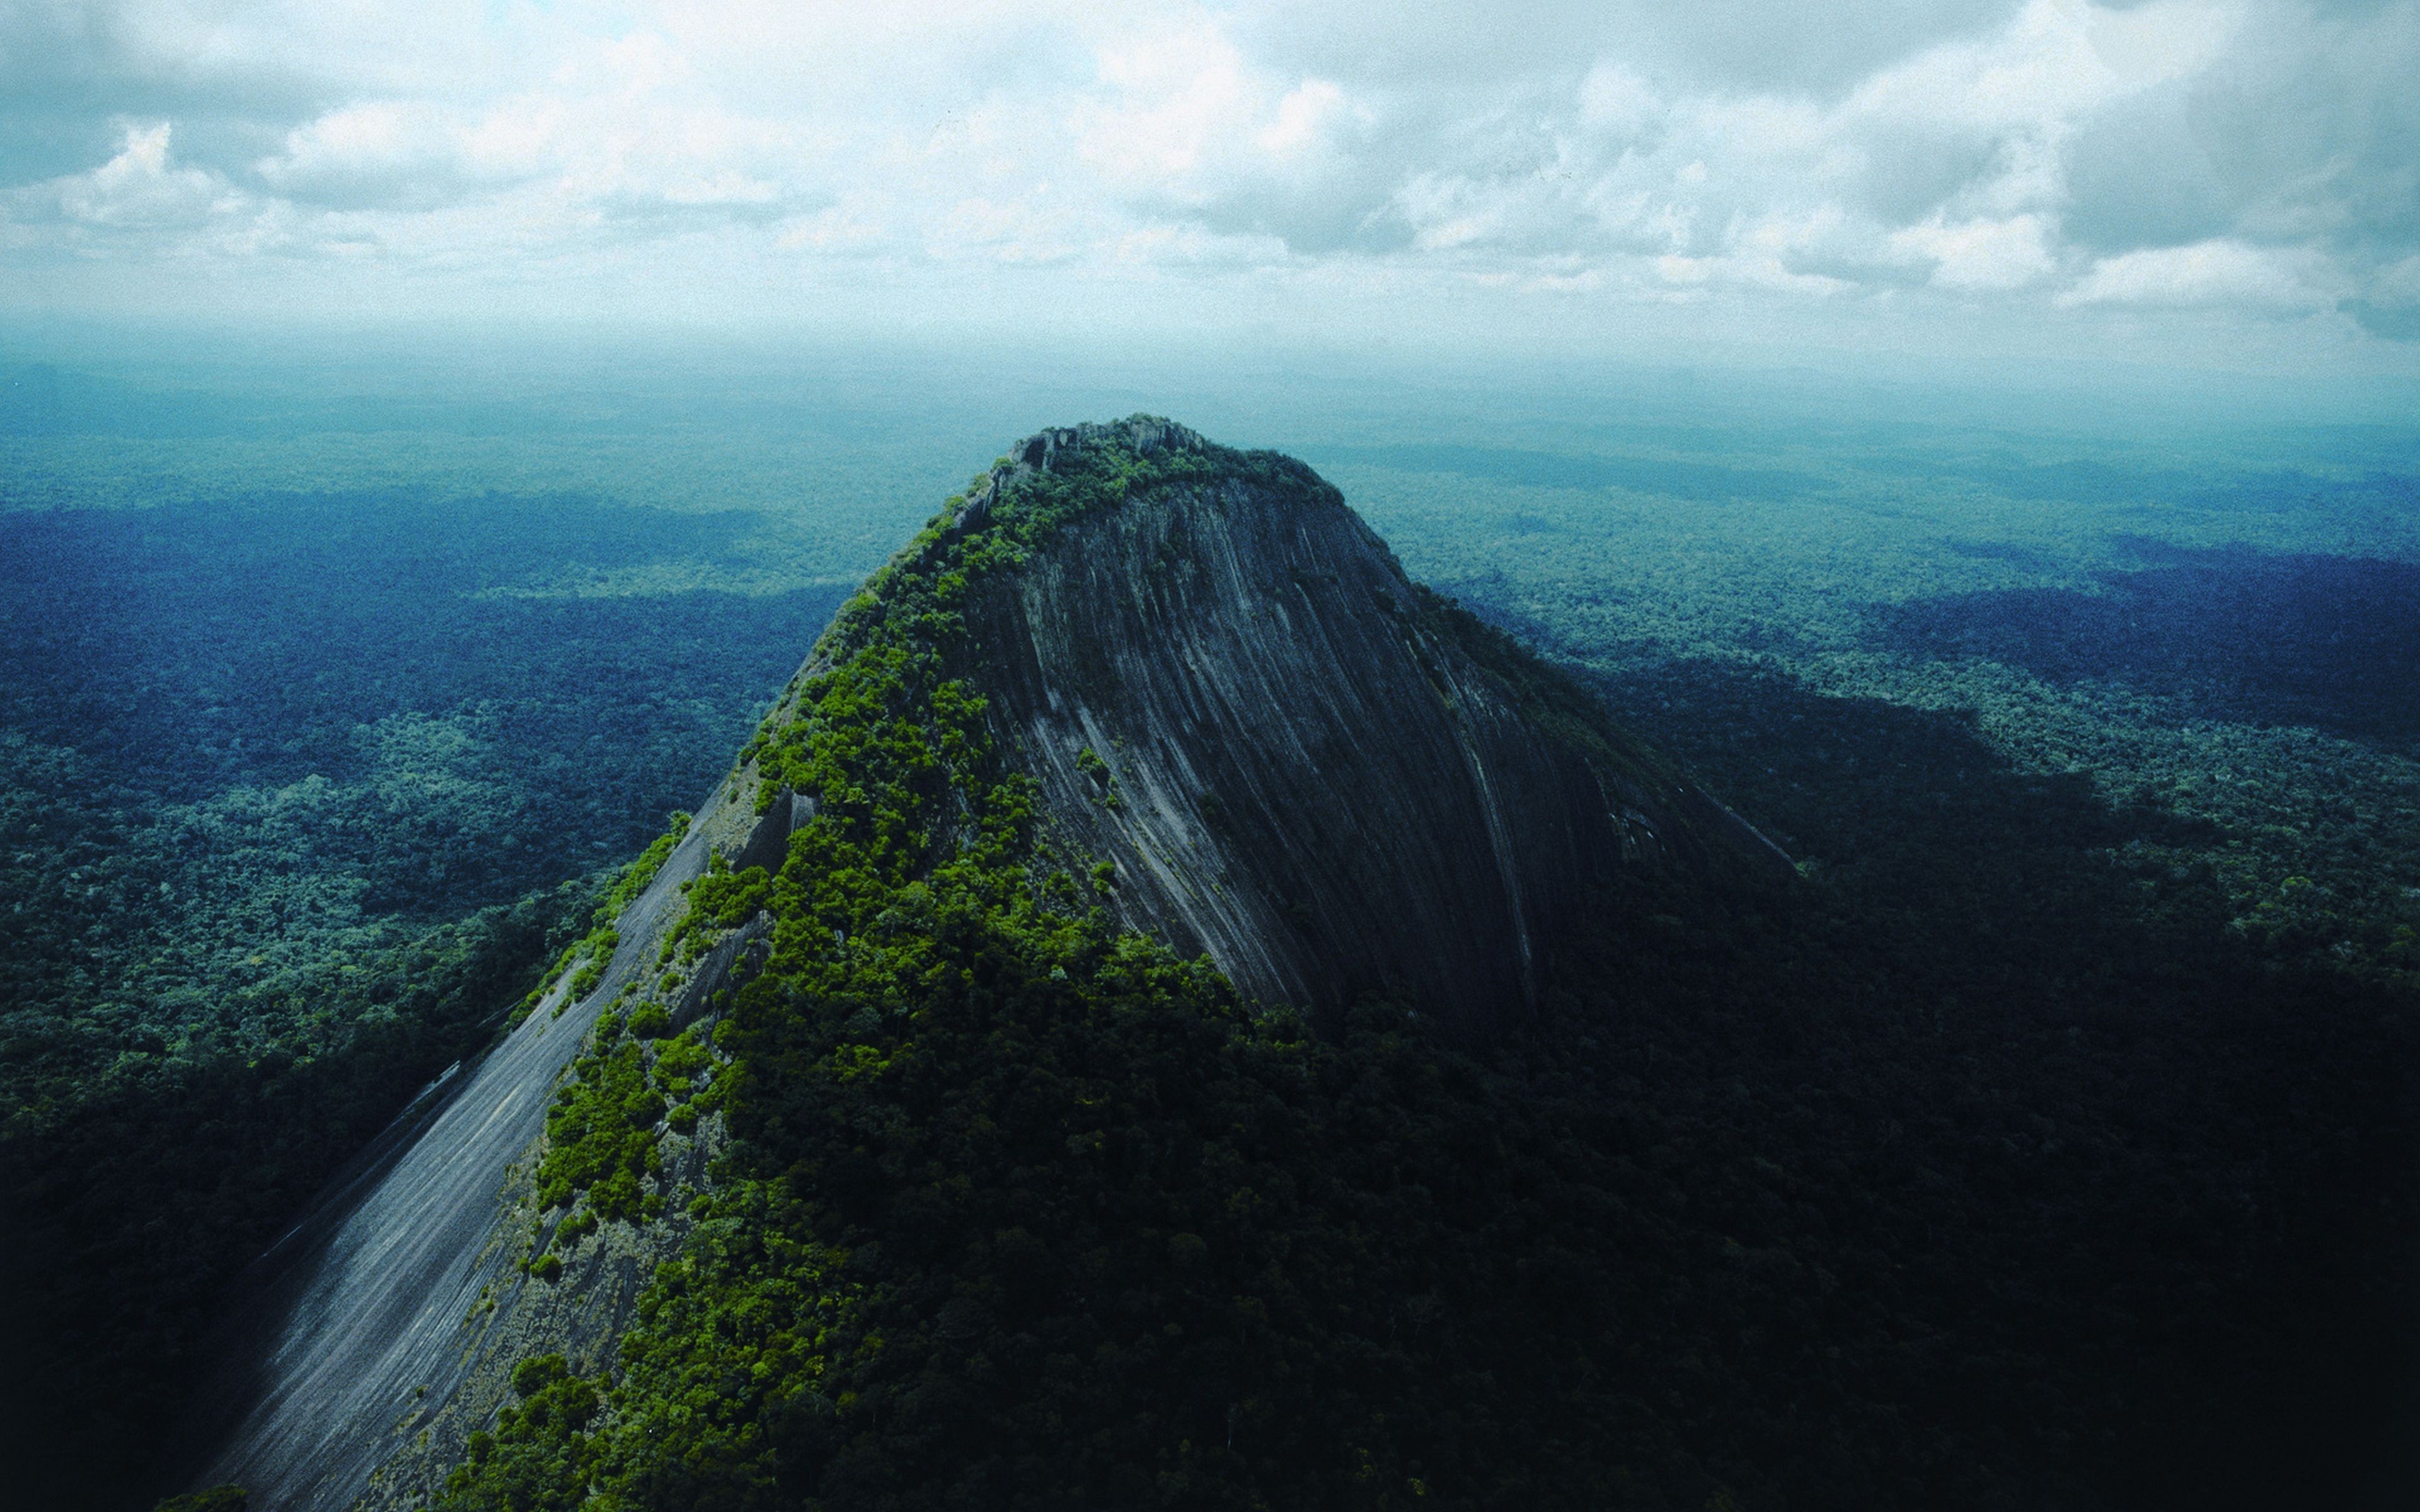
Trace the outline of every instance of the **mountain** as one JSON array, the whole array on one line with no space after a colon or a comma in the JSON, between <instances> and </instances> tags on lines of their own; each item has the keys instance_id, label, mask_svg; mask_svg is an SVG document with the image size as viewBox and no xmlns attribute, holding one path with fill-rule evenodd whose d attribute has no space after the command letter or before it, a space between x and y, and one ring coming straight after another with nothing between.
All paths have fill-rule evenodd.
<instances>
[{"instance_id":1,"label":"mountain","mask_svg":"<svg viewBox=\"0 0 2420 1512\"><path fill-rule=\"evenodd\" d=\"M1706 869L1716 845L1772 855L1745 826L1611 725L1587 696L1502 637L1417 586L1333 487L1290 459L1216 449L1184 427L1142 419L1045 432L1021 443L944 517L932 549L947 552L1001 509L1065 508L1041 549L970 584L951 671L986 697L986 727L1012 764L1035 778L1059 847L1114 864L1113 916L1188 954L1206 952L1247 996L1330 1013L1362 992L1393 985L1473 1034L1534 1002L1544 952L1587 892L1622 867ZM1100 458L1171 474L1140 500L1087 497ZM1055 484L1069 499L1039 502Z\"/></svg>"},{"instance_id":2,"label":"mountain","mask_svg":"<svg viewBox=\"0 0 2420 1512\"><path fill-rule=\"evenodd\" d=\"M1417 586L1331 486L1291 458L1223 449L1163 419L1041 432L984 472L845 606L697 819L650 850L495 1051L429 1089L263 1264L192 1429L209 1482L242 1483L267 1506L551 1504L520 1482L620 1484L651 1504L713 1500L781 1465L791 1500L811 1464L827 1498L902 1454L880 1425L894 1368L984 1380L1011 1348L1054 1362L1096 1327L1124 1266L1173 1289L1137 1324L1155 1350L1197 1350L1180 1403L1135 1416L1156 1439L1068 1471L1097 1500L1155 1456L1225 1431L1227 1461L1197 1471L1233 1489L1271 1473L1350 1479L1358 1462L1297 1412L1299 1443L1258 1468L1233 1449L1240 1427L1282 1414L1278 1379L1327 1371L1322 1306L1347 1306L1350 1266L1245 1308L1261 1273L1359 1249L1346 1208L1402 1199L1346 1174L1370 1149L1294 1169L1342 1130L1329 1045L1383 1020L1398 1041L1485 1046L1533 1016L1555 947L1594 892L1621 882L1788 875L1788 857L1610 722L1587 692L1473 616ZM963 1381L923 1408L961 1458L1007 1463L981 1442L1041 1443L1017 1390L991 1409ZM1052 1423L1109 1401L1082 1386ZM1275 1160L1260 1186L1218 1168Z\"/></svg>"}]
</instances>

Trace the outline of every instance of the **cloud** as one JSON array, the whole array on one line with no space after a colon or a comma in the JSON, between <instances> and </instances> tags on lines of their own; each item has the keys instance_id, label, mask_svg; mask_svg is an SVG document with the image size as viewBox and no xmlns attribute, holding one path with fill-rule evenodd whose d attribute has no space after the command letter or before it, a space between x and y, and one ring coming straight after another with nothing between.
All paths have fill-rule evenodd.
<instances>
[{"instance_id":1,"label":"cloud","mask_svg":"<svg viewBox=\"0 0 2420 1512\"><path fill-rule=\"evenodd\" d=\"M10 196L16 218L55 220L64 234L88 239L98 234L143 235L221 225L255 210L255 201L219 174L173 162L171 158L172 124L122 123L120 144L115 155L94 169L20 189Z\"/></svg>"},{"instance_id":2,"label":"cloud","mask_svg":"<svg viewBox=\"0 0 2420 1512\"><path fill-rule=\"evenodd\" d=\"M1418 301L1461 286L1530 298L1543 330L1577 306L1694 304L1788 316L1791 310L1993 313L2016 328L2047 312L2198 310L2403 340L2420 224L2420 0L2321 5L2300 0L1845 0L1832 8L1737 0L1677 7L1646 0L1411 0L1397 8L1246 0L913 0L872 10L763 0L565 0L546 8L460 0L217 6L203 0L0 0L0 159L8 266L21 274L100 255L340 265L443 287L637 276L700 289L814 288L870 272L948 303L973 267L1028 270L1070 300L1095 279L1162 279L1172 293L1223 280Z\"/></svg>"},{"instance_id":3,"label":"cloud","mask_svg":"<svg viewBox=\"0 0 2420 1512\"><path fill-rule=\"evenodd\" d=\"M1236 37L1255 54L1298 57L1304 67L1347 83L1397 93L1491 94L1509 80L1567 74L1573 61L1621 55L1641 75L1665 81L1680 92L1774 92L1832 97L1893 61L1947 39L1991 31L2018 9L2023 0L1842 0L1822 7L1780 5L1771 0L1700 0L1685 7L1662 0L1603 0L1581 6L1559 0L1405 0L1394 6L1302 5L1278 0L1249 1L1231 9Z\"/></svg>"},{"instance_id":4,"label":"cloud","mask_svg":"<svg viewBox=\"0 0 2420 1512\"><path fill-rule=\"evenodd\" d=\"M223 177L197 169L175 167L168 162L172 125L163 122L145 127L128 126L118 153L91 173L60 178L50 185L66 218L87 225L136 229L198 225L242 209L244 199Z\"/></svg>"},{"instance_id":5,"label":"cloud","mask_svg":"<svg viewBox=\"0 0 2420 1512\"><path fill-rule=\"evenodd\" d=\"M1387 185L1367 156L1379 113L1330 79L1257 66L1218 25L1205 23L1099 48L1095 57L1096 89L1078 100L1072 116L1078 152L1111 198L1147 219L1190 219L1213 233L1277 238L1297 251L1327 252L1355 244L1386 199Z\"/></svg>"},{"instance_id":6,"label":"cloud","mask_svg":"<svg viewBox=\"0 0 2420 1512\"><path fill-rule=\"evenodd\" d=\"M278 152L256 161L253 169L269 188L292 198L330 206L431 209L533 176L545 164L547 130L533 123L492 118L481 123L464 122L427 101L388 100L354 102L325 112L289 131Z\"/></svg>"},{"instance_id":7,"label":"cloud","mask_svg":"<svg viewBox=\"0 0 2420 1512\"><path fill-rule=\"evenodd\" d=\"M2420 342L2420 254L2376 270L2361 292L2343 301L2338 308L2366 331L2396 342Z\"/></svg>"},{"instance_id":8,"label":"cloud","mask_svg":"<svg viewBox=\"0 0 2420 1512\"><path fill-rule=\"evenodd\" d=\"M2273 310L2306 309L2326 302L2294 267L2295 257L2223 238L2184 246L2141 249L2101 260L2074 286L2061 295L2062 302L2073 305L2119 304L2145 306L2246 306Z\"/></svg>"},{"instance_id":9,"label":"cloud","mask_svg":"<svg viewBox=\"0 0 2420 1512\"><path fill-rule=\"evenodd\" d=\"M1971 290L2009 290L2041 282L2056 270L2046 242L2046 225L2040 215L2026 213L1997 221L1979 219L1950 224L1937 215L1921 224L1901 229L1889 237L1890 247L1912 260L1927 260L1933 266L1930 281L1946 288Z\"/></svg>"}]
</instances>

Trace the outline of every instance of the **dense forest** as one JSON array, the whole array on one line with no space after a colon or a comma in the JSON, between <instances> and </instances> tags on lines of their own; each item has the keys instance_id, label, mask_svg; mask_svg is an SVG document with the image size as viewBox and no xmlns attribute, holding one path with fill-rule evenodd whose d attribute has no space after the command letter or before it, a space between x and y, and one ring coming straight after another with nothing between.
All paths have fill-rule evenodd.
<instances>
[{"instance_id":1,"label":"dense forest","mask_svg":"<svg viewBox=\"0 0 2420 1512\"><path fill-rule=\"evenodd\" d=\"M0 748L7 752L0 816L0 1196L10 1214L4 1281L31 1304L7 1312L8 1458L39 1488L138 1467L121 1446L157 1438L217 1295L334 1171L431 1077L481 1048L565 943L583 933L610 874L660 827L665 810L704 793L839 595L829 589L659 597L504 594L531 576L716 551L743 521L709 516L667 518L567 500L436 505L408 497L286 497L172 511L0 514Z\"/></svg>"},{"instance_id":2,"label":"dense forest","mask_svg":"<svg viewBox=\"0 0 2420 1512\"><path fill-rule=\"evenodd\" d=\"M798 718L766 732L766 779L821 797L782 872L709 876L692 891L692 929L730 928L769 906L775 952L712 1039L662 1040L662 1009L644 999L604 1025L551 1125L558 1237L633 1215L627 1182L652 1170L630 1135L687 1108L726 1113L737 1140L709 1192L671 1191L702 1224L647 1301L613 1379L584 1380L542 1356L515 1376L520 1398L447 1485L447 1507L1102 1505L2245 1505L2387 1499L2418 1333L2396 1270L2410 1254L2409 1047L2393 985L2266 957L2206 906L2146 901L2098 858L2131 827L2079 792L2026 782L1974 742L1906 719L1798 734L1812 762L1923 755L1925 772L1829 821L1837 832L1883 818L1924 857L1922 916L1842 887L1641 882L1602 902L1561 962L1548 1011L1508 1043L1439 1043L1407 1006L1372 1000L1320 1034L1286 1015L1246 1015L1215 973L1109 926L1084 896L1113 877L1035 876L1029 795L992 759L966 687L946 678L957 594L1096 494L1143 499L1164 471L1115 459L1031 486L988 535L897 560L835 626Z\"/></svg>"},{"instance_id":3,"label":"dense forest","mask_svg":"<svg viewBox=\"0 0 2420 1512\"><path fill-rule=\"evenodd\" d=\"M789 956L713 1035L671 1033L637 1001L604 1023L559 1114L551 1176L577 1223L634 1223L675 1201L699 1223L611 1377L586 1380L542 1357L443 1498L452 1506L748 1505L2400 1506L2419 1489L2412 943L2420 899L2408 477L2364 463L2153 464L2098 444L1958 436L1651 437L1523 450L1363 439L1304 447L1422 576L1537 647L1802 858L1798 884L1637 887L1599 899L1532 1026L1497 1045L1437 1043L1404 1005L1373 999L1327 1030L1243 1011L1213 973L1113 933L1086 902L1106 879L1011 867L1018 797L976 748L934 750L959 718L904 643L814 694L826 709L894 709L857 748L799 747L796 760L910 773L816 864L861 953ZM349 1154L427 1080L491 1038L643 844L720 773L840 595L748 559L798 523L524 496L429 498L411 490L0 516L7 748L5 1144L13 1373L11 1468L45 1502L129 1505L215 1297ZM917 890L876 819L931 802L931 771L966 783L1001 849ZM708 1117L737 1135L708 1191L650 1181L652 1141ZM722 875L694 890L700 931L746 916L773 879ZM73 494L75 446L44 456Z\"/></svg>"}]
</instances>

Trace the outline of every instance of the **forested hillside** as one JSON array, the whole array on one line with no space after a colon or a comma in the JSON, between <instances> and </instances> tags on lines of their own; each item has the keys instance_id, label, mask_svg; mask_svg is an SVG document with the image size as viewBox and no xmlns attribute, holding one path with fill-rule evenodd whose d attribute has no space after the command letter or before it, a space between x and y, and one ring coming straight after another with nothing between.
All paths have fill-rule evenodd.
<instances>
[{"instance_id":1,"label":"forested hillside","mask_svg":"<svg viewBox=\"0 0 2420 1512\"><path fill-rule=\"evenodd\" d=\"M1378 995L1319 1036L1290 1016L1249 1015L1220 978L1085 908L1116 873L1035 875L1032 792L981 733L979 688L942 677L967 584L1035 548L1013 510L957 558L923 539L851 606L787 724L768 732L766 778L820 799L783 869L701 881L690 929L730 929L770 908L775 952L717 1032L669 1040L646 994L604 1025L562 1108L545 1200L566 1209L532 1270L556 1285L545 1246L647 1215L626 1186L701 1220L607 1373L582 1379L552 1356L525 1362L504 1416L445 1486L448 1507L1001 1505L2263 1506L2304 1495L2383 1507L2399 1492L2416 1317L2396 1271L2412 1252L2409 999L2391 980L2307 963L2226 928L2223 891L2149 899L2102 859L2144 821L2106 810L2083 785L2031 783L1951 722L1771 693L1724 722L1808 764L1886 764L1892 784L1850 782L1783 816L1829 842L1872 828L1896 848L1883 866L1791 885L1643 875L1597 899L1533 1024L1476 1048ZM651 1191L645 1127L721 1114L737 1141L706 1187ZM1114 508L1147 508L1162 477L1114 453L1065 486L1115 482Z\"/></svg>"},{"instance_id":2,"label":"forested hillside","mask_svg":"<svg viewBox=\"0 0 2420 1512\"><path fill-rule=\"evenodd\" d=\"M2420 927L2420 750L2412 746L2410 437L2382 428L2123 438L1949 406L1868 424L1846 400L1750 414L1704 393L1453 407L1394 390L1248 404L1252 429L1319 465L1421 578L1578 673L1615 714L1800 857L1797 886L1616 891L1560 956L1537 1022L1492 1047L1437 1043L1404 1004L1372 998L1324 1039L1289 1018L1253 1019L1188 964L1122 955L1067 876L1063 925L898 914L856 937L974 952L998 989L898 1057L885 1011L760 1017L728 1048L636 1018L601 1034L587 1074L636 1161L682 1120L726 1117L749 1137L710 1191L656 1192L699 1224L619 1371L578 1380L543 1363L450 1498L459 1505L574 1504L590 1483L660 1504L937 1504L954 1496L1280 1505L1299 1486L1335 1503L1707 1506L2403 1506L2415 1493L2413 930ZM0 1172L8 1204L8 1466L45 1504L129 1505L220 1289L398 1105L496 1031L671 810L697 803L838 602L963 469L969 416L920 409L938 367L789 437L589 415L563 435L441 407L386 435L199 419L109 437L123 416L0 437ZM751 1350L824 1372L764 1413L766 1439L726 1456L729 1412L649 1438L683 1400L771 1401L726 1371ZM771 1273L818 1277L814 1330L754 1332ZM774 481L789 472L851 482L792 510ZM721 1078L724 1057L765 1057L783 1079Z\"/></svg>"},{"instance_id":3,"label":"forested hillside","mask_svg":"<svg viewBox=\"0 0 2420 1512\"><path fill-rule=\"evenodd\" d=\"M838 595L830 590L637 597L530 592L531 579L726 550L745 517L677 520L566 500L444 501L394 494L263 499L171 511L0 514L0 1197L9 1211L5 1282L30 1304L8 1310L8 1454L47 1495L109 1489L145 1461L121 1446L156 1440L215 1297L326 1180L430 1078L484 1046L556 952L584 932L606 882L681 803L694 803Z\"/></svg>"}]
</instances>

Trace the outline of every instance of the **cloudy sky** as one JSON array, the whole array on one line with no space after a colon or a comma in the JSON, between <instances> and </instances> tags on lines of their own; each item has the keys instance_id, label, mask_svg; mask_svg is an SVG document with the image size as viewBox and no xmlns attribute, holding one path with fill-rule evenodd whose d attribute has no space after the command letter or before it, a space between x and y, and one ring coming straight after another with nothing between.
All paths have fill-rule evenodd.
<instances>
[{"instance_id":1,"label":"cloudy sky","mask_svg":"<svg viewBox=\"0 0 2420 1512\"><path fill-rule=\"evenodd\" d=\"M1460 343L1754 341L2147 356L2238 366L2420 372L2420 0L1835 0L1295 3L523 3L520 0L0 0L0 310L11 314L791 322L964 330L1399 330Z\"/></svg>"}]
</instances>

